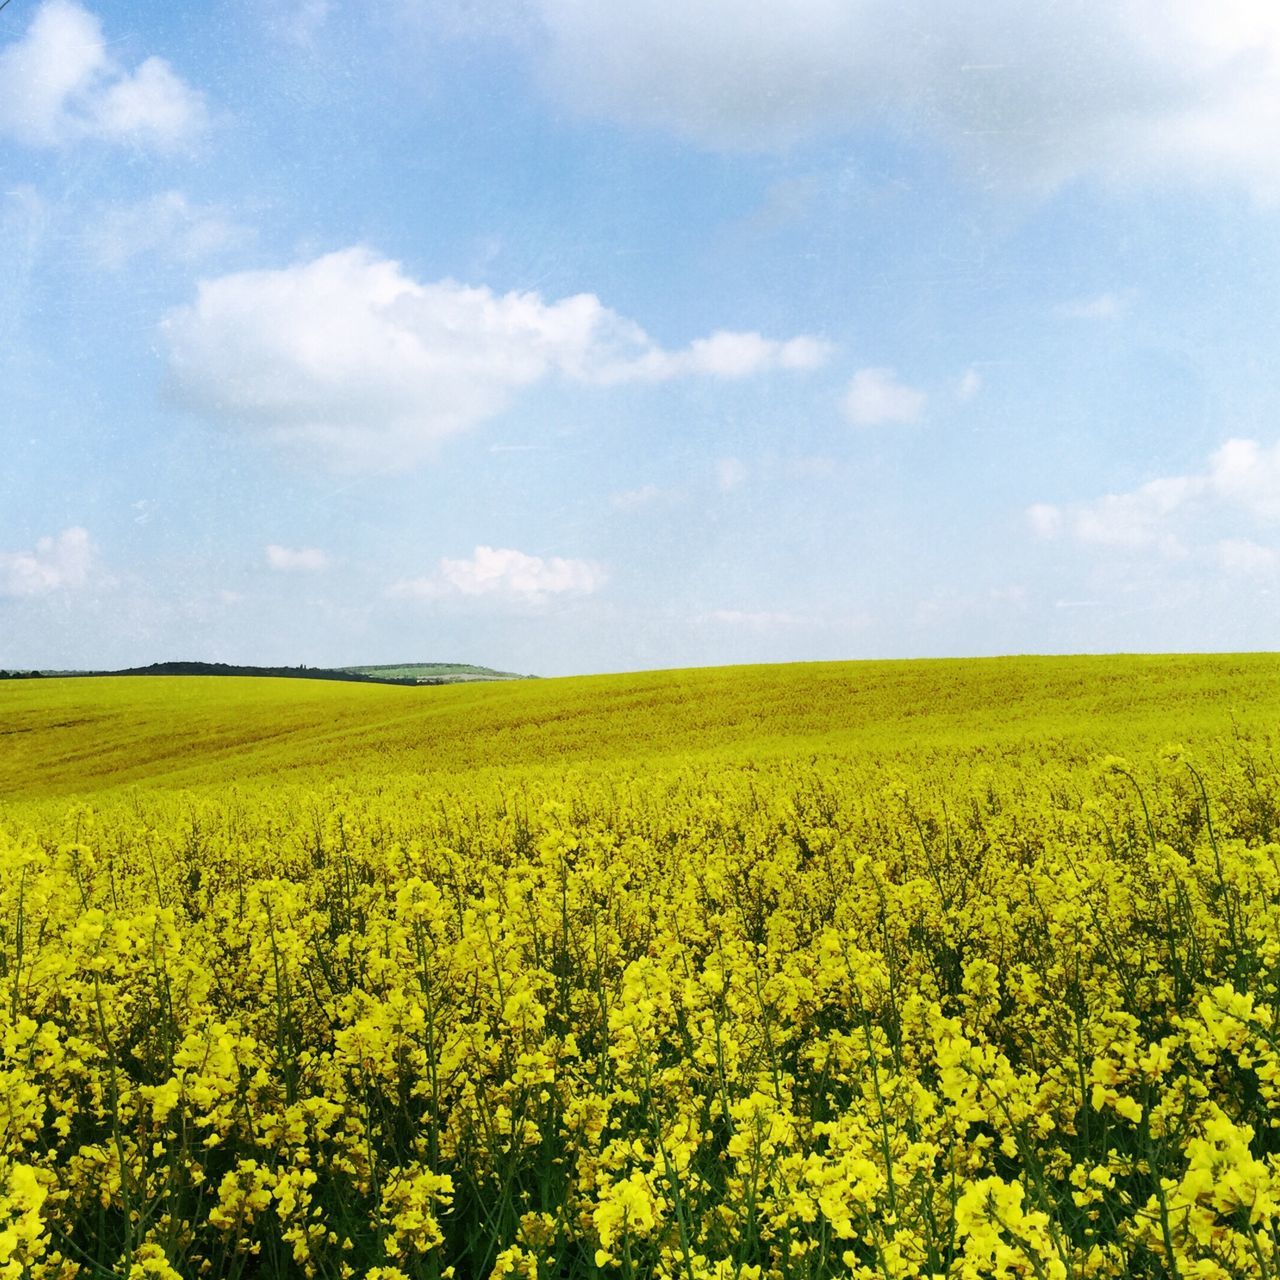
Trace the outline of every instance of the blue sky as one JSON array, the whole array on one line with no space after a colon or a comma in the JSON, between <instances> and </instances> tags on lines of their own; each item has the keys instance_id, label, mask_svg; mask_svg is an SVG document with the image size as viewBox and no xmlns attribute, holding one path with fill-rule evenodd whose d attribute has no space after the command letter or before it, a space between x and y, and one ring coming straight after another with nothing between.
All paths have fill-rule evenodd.
<instances>
[{"instance_id":1,"label":"blue sky","mask_svg":"<svg viewBox=\"0 0 1280 1280\"><path fill-rule=\"evenodd\" d=\"M1280 10L1257 0L1097 0L1038 8L1004 0L635 1L623 7L574 0L268 0L259 6L10 0L0 28L0 667L114 666L175 658L309 664L458 659L545 674L745 661L994 653L1275 648L1280 621L1280 236Z\"/></svg>"}]
</instances>

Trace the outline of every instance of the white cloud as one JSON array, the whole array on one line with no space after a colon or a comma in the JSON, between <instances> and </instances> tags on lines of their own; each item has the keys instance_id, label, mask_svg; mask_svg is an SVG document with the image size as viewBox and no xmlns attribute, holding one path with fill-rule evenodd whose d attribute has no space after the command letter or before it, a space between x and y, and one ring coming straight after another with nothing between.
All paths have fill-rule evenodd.
<instances>
[{"instance_id":1,"label":"white cloud","mask_svg":"<svg viewBox=\"0 0 1280 1280\"><path fill-rule=\"evenodd\" d=\"M718 331L707 338L695 340L685 352L674 353L666 357L671 375L681 372L698 373L726 379L740 378L775 369L807 371L821 367L828 360L832 349L829 343L809 336L803 336L786 341L769 340L754 332L736 332Z\"/></svg>"},{"instance_id":2,"label":"white cloud","mask_svg":"<svg viewBox=\"0 0 1280 1280\"><path fill-rule=\"evenodd\" d=\"M1191 477L1167 477L1151 481L1128 493L1108 495L1079 507L1074 511L1071 527L1075 538L1086 543L1135 549L1154 546L1168 554L1179 554L1182 549L1182 541L1168 529L1168 518L1183 507L1201 491L1198 479Z\"/></svg>"},{"instance_id":3,"label":"white cloud","mask_svg":"<svg viewBox=\"0 0 1280 1280\"><path fill-rule=\"evenodd\" d=\"M273 570L285 572L320 572L326 570L330 565L329 557L322 550L315 548L302 548L294 549L274 544L265 547L266 561Z\"/></svg>"},{"instance_id":4,"label":"white cloud","mask_svg":"<svg viewBox=\"0 0 1280 1280\"><path fill-rule=\"evenodd\" d=\"M1205 480L1217 498L1228 505L1243 510L1264 521L1280 521L1280 441L1268 448L1251 439L1237 438L1228 441L1213 454Z\"/></svg>"},{"instance_id":5,"label":"white cloud","mask_svg":"<svg viewBox=\"0 0 1280 1280\"><path fill-rule=\"evenodd\" d=\"M658 346L639 325L616 314L589 293L547 303L535 292L501 294L449 280L423 284L407 276L398 264L356 246L290 268L238 273L200 282L195 304L170 311L163 322L174 386L182 404L209 417L260 431L277 442L304 446L336 465L374 467L411 464L428 455L439 442L502 412L520 391L552 377L601 386L663 381L682 376L744 377L773 369L806 370L825 359L826 343L807 335L778 342L753 333L720 332L674 352Z\"/></svg>"},{"instance_id":6,"label":"white cloud","mask_svg":"<svg viewBox=\"0 0 1280 1280\"><path fill-rule=\"evenodd\" d=\"M1197 518L1228 519L1270 524L1280 521L1280 442L1268 448L1251 439L1233 438L1214 451L1202 472L1156 478L1133 490L1069 505L1036 504L1026 509L1029 525L1040 538L1065 536L1081 544L1132 550L1153 549L1173 557L1187 553L1186 528ZM1219 559L1224 568L1259 561L1248 540L1226 539L1217 543Z\"/></svg>"},{"instance_id":7,"label":"white cloud","mask_svg":"<svg viewBox=\"0 0 1280 1280\"><path fill-rule=\"evenodd\" d=\"M1169 527L1169 518L1200 492L1200 482L1194 477L1168 477L1151 481L1130 492L1106 495L1095 500L1064 508L1039 503L1027 510L1032 529L1041 537L1056 537L1065 531L1078 543L1134 550L1154 548L1173 556L1185 550L1182 541Z\"/></svg>"},{"instance_id":8,"label":"white cloud","mask_svg":"<svg viewBox=\"0 0 1280 1280\"><path fill-rule=\"evenodd\" d=\"M926 393L899 381L894 370L887 368L865 368L855 373L843 401L844 414L854 425L869 426L891 423L906 424L918 421L924 409L927 399Z\"/></svg>"},{"instance_id":9,"label":"white cloud","mask_svg":"<svg viewBox=\"0 0 1280 1280\"><path fill-rule=\"evenodd\" d=\"M1028 507L1027 512L1028 521L1033 531L1038 537L1049 539L1057 536L1061 530L1063 522L1063 514L1060 508L1051 504L1039 503Z\"/></svg>"},{"instance_id":10,"label":"white cloud","mask_svg":"<svg viewBox=\"0 0 1280 1280\"><path fill-rule=\"evenodd\" d=\"M24 35L0 49L0 132L32 146L62 146L88 137L168 150L189 140L205 126L206 112L202 96L185 84L162 58L148 56L133 72L126 69L111 55L98 18L73 0L45 0L35 12Z\"/></svg>"},{"instance_id":11,"label":"white cloud","mask_svg":"<svg viewBox=\"0 0 1280 1280\"><path fill-rule=\"evenodd\" d=\"M465 559L441 558L436 573L428 576L403 580L392 585L390 595L431 600L453 597L488 597L520 603L539 604L554 596L580 596L594 593L604 585L608 576L602 565L588 560L530 555L517 550L477 546L472 557Z\"/></svg>"},{"instance_id":12,"label":"white cloud","mask_svg":"<svg viewBox=\"0 0 1280 1280\"><path fill-rule=\"evenodd\" d=\"M0 552L0 597L27 597L47 595L85 585L91 573L95 552L87 531L80 527L71 527L56 536L47 536L40 539L33 550L26 551Z\"/></svg>"},{"instance_id":13,"label":"white cloud","mask_svg":"<svg viewBox=\"0 0 1280 1280\"><path fill-rule=\"evenodd\" d=\"M288 42L303 48L311 48L330 17L332 5L329 0L296 0L295 3L280 4L271 16L270 27Z\"/></svg>"},{"instance_id":14,"label":"white cloud","mask_svg":"<svg viewBox=\"0 0 1280 1280\"><path fill-rule=\"evenodd\" d=\"M717 460L715 467L715 473L717 486L722 492L730 492L742 486L748 477L748 470L745 464L739 459L735 457L725 457Z\"/></svg>"},{"instance_id":15,"label":"white cloud","mask_svg":"<svg viewBox=\"0 0 1280 1280\"><path fill-rule=\"evenodd\" d=\"M1132 294L1126 293L1106 292L1092 297L1079 299L1063 304L1057 308L1057 314L1063 318L1090 321L1107 321L1116 319L1126 311L1132 299Z\"/></svg>"},{"instance_id":16,"label":"white cloud","mask_svg":"<svg viewBox=\"0 0 1280 1280\"><path fill-rule=\"evenodd\" d=\"M1280 567L1280 552L1246 538L1231 538L1218 541L1215 549L1220 567L1229 575L1236 577L1272 577Z\"/></svg>"},{"instance_id":17,"label":"white cloud","mask_svg":"<svg viewBox=\"0 0 1280 1280\"><path fill-rule=\"evenodd\" d=\"M961 377L956 385L956 398L962 402L968 402L972 400L982 391L983 381L981 374L974 368L969 368Z\"/></svg>"},{"instance_id":18,"label":"white cloud","mask_svg":"<svg viewBox=\"0 0 1280 1280\"><path fill-rule=\"evenodd\" d=\"M147 58L133 74L121 76L106 88L95 108L98 128L104 137L121 140L147 140L161 146L172 146L189 137L203 120L203 106L199 99L172 70L163 59L153 56Z\"/></svg>"},{"instance_id":19,"label":"white cloud","mask_svg":"<svg viewBox=\"0 0 1280 1280\"><path fill-rule=\"evenodd\" d=\"M932 138L984 180L1006 178L1045 187L1088 173L1119 181L1171 175L1236 179L1264 193L1280 194L1280 9L1268 0L1083 0L1067 5L1029 5L1016 0L905 0L893 5L864 0L702 0L693 6L672 0L633 0L625 5L593 4L580 0L529 0L548 37L544 76L550 91L582 111L677 132L711 147L780 147L820 133L848 132L886 120L908 138Z\"/></svg>"},{"instance_id":20,"label":"white cloud","mask_svg":"<svg viewBox=\"0 0 1280 1280\"><path fill-rule=\"evenodd\" d=\"M252 229L236 221L218 207L193 204L182 192L171 190L132 204L120 205L105 210L85 234L97 262L110 269L119 269L138 256L152 254L178 262L191 263L241 245L253 236Z\"/></svg>"},{"instance_id":21,"label":"white cloud","mask_svg":"<svg viewBox=\"0 0 1280 1280\"><path fill-rule=\"evenodd\" d=\"M615 492L610 499L611 505L616 509L625 511L636 510L655 504L668 496L666 491L652 484L647 484L630 490Z\"/></svg>"}]
</instances>

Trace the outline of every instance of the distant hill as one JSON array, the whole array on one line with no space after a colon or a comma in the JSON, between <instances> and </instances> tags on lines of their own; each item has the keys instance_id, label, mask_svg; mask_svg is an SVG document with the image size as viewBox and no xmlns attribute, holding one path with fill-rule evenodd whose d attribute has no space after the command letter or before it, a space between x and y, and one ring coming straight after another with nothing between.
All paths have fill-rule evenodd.
<instances>
[{"instance_id":1,"label":"distant hill","mask_svg":"<svg viewBox=\"0 0 1280 1280\"><path fill-rule=\"evenodd\" d=\"M127 676L229 676L287 678L401 685L434 685L459 682L522 679L526 677L468 664L434 663L334 668L300 666L292 667L266 667L192 661L171 661L130 668L105 671L66 670L28 671L0 671L0 680L50 676L74 677Z\"/></svg>"},{"instance_id":2,"label":"distant hill","mask_svg":"<svg viewBox=\"0 0 1280 1280\"><path fill-rule=\"evenodd\" d=\"M340 672L380 679L432 684L483 681L515 680L533 678L516 673L501 671L477 665L458 663L407 663L403 664L354 666L338 668Z\"/></svg>"},{"instance_id":3,"label":"distant hill","mask_svg":"<svg viewBox=\"0 0 1280 1280\"><path fill-rule=\"evenodd\" d=\"M906 815L920 780L952 770L974 805L985 804L994 770L1022 770L1031 802L1057 803L1059 776L1046 768L1089 768L1110 753L1148 762L1135 776L1148 788L1181 785L1149 744L1177 742L1190 747L1190 759L1224 758L1232 769L1262 766L1261 756L1232 756L1280 724L1280 655L1223 654L806 663L507 681L470 689L418 689L323 681L172 679L11 681L0 686L0 830L26 818L4 811L12 800L90 795L118 787L190 788L210 792L261 781L324 789L339 778L357 795L432 795L455 788L469 771L486 773L485 792L522 806L560 786L627 804L616 777L683 777L731 765L741 772L726 795L754 796L757 773L785 765L789 782L837 762L855 783L888 776ZM942 813L918 815L928 838L944 842ZM1030 837L1011 826L1000 837L1017 857ZM1142 839L1140 798L1129 793L1138 817L1125 838ZM1276 831L1274 814L1260 808L1259 830ZM818 838L840 840L840 832L829 826ZM0 851L0 886L8 868ZM581 768L581 782L563 781Z\"/></svg>"}]
</instances>

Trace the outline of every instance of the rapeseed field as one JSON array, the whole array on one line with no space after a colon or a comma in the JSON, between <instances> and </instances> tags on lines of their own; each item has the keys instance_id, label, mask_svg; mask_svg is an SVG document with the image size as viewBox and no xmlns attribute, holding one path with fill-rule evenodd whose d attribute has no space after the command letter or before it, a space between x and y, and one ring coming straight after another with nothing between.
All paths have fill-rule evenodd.
<instances>
[{"instance_id":1,"label":"rapeseed field","mask_svg":"<svg viewBox=\"0 0 1280 1280\"><path fill-rule=\"evenodd\" d=\"M364 1280L612 1277L711 1280L902 1278L1266 1277L1280 1275L1280 660L1263 656L811 665L427 689L222 679L50 680L0 684L0 1278L308 1277Z\"/></svg>"}]
</instances>

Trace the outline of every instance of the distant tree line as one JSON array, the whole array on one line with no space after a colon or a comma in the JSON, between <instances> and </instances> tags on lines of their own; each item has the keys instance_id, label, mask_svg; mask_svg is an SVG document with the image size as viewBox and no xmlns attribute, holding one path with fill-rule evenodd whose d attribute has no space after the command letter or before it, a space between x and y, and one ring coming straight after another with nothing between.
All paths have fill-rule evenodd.
<instances>
[{"instance_id":1,"label":"distant tree line","mask_svg":"<svg viewBox=\"0 0 1280 1280\"><path fill-rule=\"evenodd\" d=\"M107 676L164 676L183 675L277 677L379 684L416 685L424 682L408 678L366 675L353 672L304 666L288 667L267 667L191 661L154 663L148 666L104 671L0 671L0 679L38 678L47 674L78 678L89 678Z\"/></svg>"}]
</instances>

